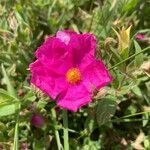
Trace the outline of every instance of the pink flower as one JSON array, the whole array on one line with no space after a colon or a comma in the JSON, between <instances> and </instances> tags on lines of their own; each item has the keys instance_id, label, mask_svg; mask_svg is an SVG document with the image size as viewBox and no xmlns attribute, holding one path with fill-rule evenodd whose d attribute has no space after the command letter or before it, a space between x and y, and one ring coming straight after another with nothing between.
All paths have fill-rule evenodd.
<instances>
[{"instance_id":1,"label":"pink flower","mask_svg":"<svg viewBox=\"0 0 150 150\"><path fill-rule=\"evenodd\" d=\"M40 128L44 126L45 122L44 118L39 114L33 114L31 118L31 119L30 123L34 126Z\"/></svg>"},{"instance_id":2,"label":"pink flower","mask_svg":"<svg viewBox=\"0 0 150 150\"><path fill-rule=\"evenodd\" d=\"M96 41L94 35L88 33L82 34L78 34L75 32L66 30L68 31L58 31L55 37L48 37L43 44L37 50L35 54L37 59L34 63L30 64L30 68L32 75L31 82L44 92L48 94L52 99L56 99L57 105L63 108L68 110L75 111L82 106L88 104L91 100L94 89L99 89L105 86L112 81L112 77L109 74L106 68L101 60L97 60L94 55L96 47Z\"/></svg>"},{"instance_id":3,"label":"pink flower","mask_svg":"<svg viewBox=\"0 0 150 150\"><path fill-rule=\"evenodd\" d=\"M140 34L136 34L135 38L138 40L142 40L146 37L144 35L139 33Z\"/></svg>"}]
</instances>

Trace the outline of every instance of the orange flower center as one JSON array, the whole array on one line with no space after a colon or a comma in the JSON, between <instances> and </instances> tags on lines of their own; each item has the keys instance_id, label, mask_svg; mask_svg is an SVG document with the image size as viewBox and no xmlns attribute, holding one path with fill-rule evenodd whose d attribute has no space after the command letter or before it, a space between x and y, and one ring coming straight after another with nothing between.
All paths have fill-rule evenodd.
<instances>
[{"instance_id":1,"label":"orange flower center","mask_svg":"<svg viewBox=\"0 0 150 150\"><path fill-rule=\"evenodd\" d=\"M66 74L66 79L69 83L74 84L80 81L81 80L81 76L80 71L78 68L72 68L68 70Z\"/></svg>"}]
</instances>

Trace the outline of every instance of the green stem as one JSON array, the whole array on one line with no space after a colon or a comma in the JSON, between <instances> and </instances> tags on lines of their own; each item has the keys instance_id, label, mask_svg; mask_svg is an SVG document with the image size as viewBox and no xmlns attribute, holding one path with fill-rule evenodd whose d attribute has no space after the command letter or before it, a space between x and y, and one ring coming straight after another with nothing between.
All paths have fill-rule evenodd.
<instances>
[{"instance_id":1,"label":"green stem","mask_svg":"<svg viewBox=\"0 0 150 150\"><path fill-rule=\"evenodd\" d=\"M118 122L116 121L120 122L125 119L127 119L131 117L133 117L139 115L150 113L150 112L140 112L138 113L132 114L121 117L116 119L112 120L112 122Z\"/></svg>"},{"instance_id":2,"label":"green stem","mask_svg":"<svg viewBox=\"0 0 150 150\"><path fill-rule=\"evenodd\" d=\"M15 130L14 137L13 150L19 150L19 140L18 136L19 124L19 118L20 108L20 104L18 104L18 108L16 120Z\"/></svg>"},{"instance_id":3,"label":"green stem","mask_svg":"<svg viewBox=\"0 0 150 150\"><path fill-rule=\"evenodd\" d=\"M56 129L57 123L56 116L56 112L54 108L51 110L53 119L55 126L55 135L57 144L58 150L62 150L62 148L63 150L62 145L60 141L60 138L58 130Z\"/></svg>"},{"instance_id":4,"label":"green stem","mask_svg":"<svg viewBox=\"0 0 150 150\"><path fill-rule=\"evenodd\" d=\"M148 47L137 53L132 55L129 57L120 62L113 66L108 69L109 70L111 70L125 62L134 57L140 54L141 53L142 53L148 50L149 48L150 50L150 46L148 46Z\"/></svg>"},{"instance_id":5,"label":"green stem","mask_svg":"<svg viewBox=\"0 0 150 150\"><path fill-rule=\"evenodd\" d=\"M124 116L119 118L119 119L123 119L135 116L145 114L150 113L150 112L144 111L146 112L141 112L137 113Z\"/></svg>"},{"instance_id":6,"label":"green stem","mask_svg":"<svg viewBox=\"0 0 150 150\"><path fill-rule=\"evenodd\" d=\"M124 120L111 121L114 122L120 122L118 123L123 122L135 122L148 120L150 119L133 119L127 120L129 119L123 119Z\"/></svg>"},{"instance_id":7,"label":"green stem","mask_svg":"<svg viewBox=\"0 0 150 150\"><path fill-rule=\"evenodd\" d=\"M63 128L64 134L64 150L69 150L69 144L68 131L68 118L67 111L65 110L63 110L63 120L64 130Z\"/></svg>"}]
</instances>

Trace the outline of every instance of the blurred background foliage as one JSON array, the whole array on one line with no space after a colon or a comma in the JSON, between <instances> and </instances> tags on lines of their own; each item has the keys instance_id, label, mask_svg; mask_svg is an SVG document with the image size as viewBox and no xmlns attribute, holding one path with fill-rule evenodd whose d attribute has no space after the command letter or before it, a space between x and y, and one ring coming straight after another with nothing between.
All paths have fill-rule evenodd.
<instances>
[{"instance_id":1,"label":"blurred background foliage","mask_svg":"<svg viewBox=\"0 0 150 150\"><path fill-rule=\"evenodd\" d=\"M98 47L96 52L97 58L102 58L109 69L114 79L111 85L95 93L93 102L88 106L83 107L78 113L69 113L69 121L70 149L81 150L79 149L88 150L111 149L115 150L124 149L146 149L150 149L150 124L149 120L150 104L150 52L150 1L148 0L32 0L0 0L0 62L1 66L0 73L0 149L17 149L17 147L22 150L28 149L39 150L49 149L56 150L56 140L54 134L56 128L59 132L63 141L62 128L62 113L49 98L34 87L29 85L30 73L28 67L31 62L35 59L34 54L35 50L44 40L49 35L54 35L58 30L71 29L79 33L90 32L96 35ZM44 117L45 123L42 128L37 127L30 123L31 118L33 114L39 114ZM56 120L51 115L56 109L58 124L56 124ZM137 39L135 35L140 34L144 35L144 39ZM120 44L124 44L127 46L120 49Z\"/></svg>"}]
</instances>

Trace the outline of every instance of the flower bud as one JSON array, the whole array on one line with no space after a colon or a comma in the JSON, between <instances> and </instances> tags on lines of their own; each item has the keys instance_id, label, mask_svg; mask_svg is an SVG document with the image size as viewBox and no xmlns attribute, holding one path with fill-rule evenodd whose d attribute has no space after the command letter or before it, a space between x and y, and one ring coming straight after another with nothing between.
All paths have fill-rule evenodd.
<instances>
[{"instance_id":1,"label":"flower bud","mask_svg":"<svg viewBox=\"0 0 150 150\"><path fill-rule=\"evenodd\" d=\"M146 37L142 34L136 34L135 38L138 40L142 40Z\"/></svg>"},{"instance_id":2,"label":"flower bud","mask_svg":"<svg viewBox=\"0 0 150 150\"><path fill-rule=\"evenodd\" d=\"M34 126L38 128L42 128L44 126L45 122L44 118L42 118L44 117L39 114L33 114L31 118L30 123Z\"/></svg>"}]
</instances>

